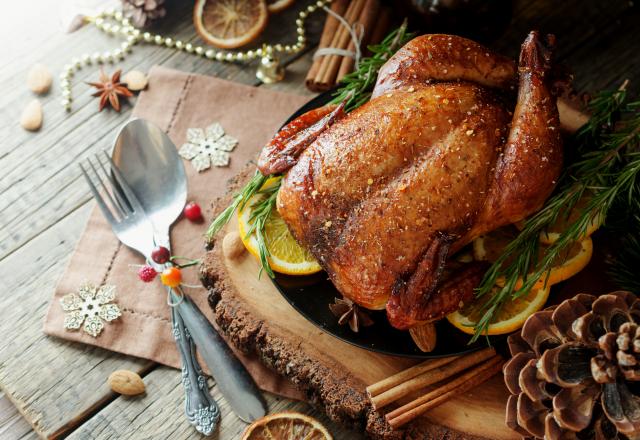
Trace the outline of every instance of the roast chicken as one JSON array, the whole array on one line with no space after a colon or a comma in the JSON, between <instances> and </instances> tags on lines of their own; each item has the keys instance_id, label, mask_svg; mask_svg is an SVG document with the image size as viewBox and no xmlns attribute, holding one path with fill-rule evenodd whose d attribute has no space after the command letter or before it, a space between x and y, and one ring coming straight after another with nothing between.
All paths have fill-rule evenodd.
<instances>
[{"instance_id":1,"label":"roast chicken","mask_svg":"<svg viewBox=\"0 0 640 440\"><path fill-rule=\"evenodd\" d=\"M395 328L406 329L442 318L470 300L486 268L472 263L443 278L448 258L475 238L504 225L517 222L539 209L552 191L561 170L563 153L556 100L550 89L550 72L554 38L531 32L522 46L519 65L472 41L451 35L423 35L408 42L380 70L371 100L349 114L344 112L343 105L323 107L308 113L286 126L262 151L258 166L263 175L285 173L277 199L277 209L297 241L313 254L337 288L346 297L368 309L386 309L389 321Z\"/></svg>"}]
</instances>

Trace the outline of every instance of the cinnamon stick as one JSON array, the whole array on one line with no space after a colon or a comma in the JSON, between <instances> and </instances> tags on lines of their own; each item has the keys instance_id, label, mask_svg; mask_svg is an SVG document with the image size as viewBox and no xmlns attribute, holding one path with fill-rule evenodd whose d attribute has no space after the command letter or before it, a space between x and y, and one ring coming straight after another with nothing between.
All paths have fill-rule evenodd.
<instances>
[{"instance_id":1,"label":"cinnamon stick","mask_svg":"<svg viewBox=\"0 0 640 440\"><path fill-rule=\"evenodd\" d=\"M329 89L335 82L338 71L339 64L342 57L337 55L330 55L324 57L320 70L316 77L317 86L325 90ZM344 17L347 23L351 26L361 13L366 1L367 0L352 0ZM340 26L333 39L330 47L341 49L345 50L351 37L348 29L344 26Z\"/></svg>"},{"instance_id":2,"label":"cinnamon stick","mask_svg":"<svg viewBox=\"0 0 640 440\"><path fill-rule=\"evenodd\" d=\"M362 26L363 31L360 47L361 51L366 47L371 36L374 22L378 17L381 6L379 0L366 0L365 4L357 20L354 22ZM338 72L336 78L336 83L340 81L346 74L352 71L355 63L355 59L351 57L346 56L341 59L338 69ZM356 52L355 42L351 39L347 47L348 51Z\"/></svg>"},{"instance_id":3,"label":"cinnamon stick","mask_svg":"<svg viewBox=\"0 0 640 440\"><path fill-rule=\"evenodd\" d=\"M383 6L378 16L370 38L366 45L363 48L363 52L365 56L369 56L370 52L366 49L368 45L378 44L385 38L388 33L389 28L391 23L391 8L388 6Z\"/></svg>"},{"instance_id":4,"label":"cinnamon stick","mask_svg":"<svg viewBox=\"0 0 640 440\"><path fill-rule=\"evenodd\" d=\"M324 48L329 47L331 42L339 26L341 26L340 22L333 16L328 13L319 42L319 48ZM315 79L317 74L320 69L321 64L324 57L322 57L314 60L314 61L306 77L305 84L310 90L315 91ZM331 10L339 15L343 15L349 3L349 0L335 0L331 5Z\"/></svg>"},{"instance_id":5,"label":"cinnamon stick","mask_svg":"<svg viewBox=\"0 0 640 440\"><path fill-rule=\"evenodd\" d=\"M385 415L386 420L393 429L398 428L455 396L465 392L478 385L486 381L501 370L503 363L501 356L495 356L478 367L468 371L455 379L415 400Z\"/></svg>"},{"instance_id":6,"label":"cinnamon stick","mask_svg":"<svg viewBox=\"0 0 640 440\"><path fill-rule=\"evenodd\" d=\"M319 58L320 64L314 79L314 86L317 91L323 91L328 89L327 84L321 84L321 80L325 75L329 65L331 55L324 55ZM340 22L336 20L338 24L327 46L331 48L336 48L339 40L344 30L344 25ZM349 0L346 8L342 16L348 23L350 17L353 15L355 7L355 1Z\"/></svg>"},{"instance_id":7,"label":"cinnamon stick","mask_svg":"<svg viewBox=\"0 0 640 440\"><path fill-rule=\"evenodd\" d=\"M404 370L383 380L369 386L365 389L370 399L415 377L453 361L458 356L453 356L451 357L447 357L435 359L431 359Z\"/></svg>"},{"instance_id":8,"label":"cinnamon stick","mask_svg":"<svg viewBox=\"0 0 640 440\"><path fill-rule=\"evenodd\" d=\"M470 367L485 361L495 355L495 350L492 348L485 348L485 349L459 357L450 362L437 367L406 381L371 398L373 408L377 410L399 399L426 387L449 378L462 371Z\"/></svg>"}]
</instances>

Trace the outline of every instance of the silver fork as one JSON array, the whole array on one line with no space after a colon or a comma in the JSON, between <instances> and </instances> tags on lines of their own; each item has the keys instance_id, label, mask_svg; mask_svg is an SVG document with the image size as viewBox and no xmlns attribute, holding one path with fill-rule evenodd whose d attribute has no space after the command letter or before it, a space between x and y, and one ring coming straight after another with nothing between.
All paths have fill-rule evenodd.
<instances>
[{"instance_id":1,"label":"silver fork","mask_svg":"<svg viewBox=\"0 0 640 440\"><path fill-rule=\"evenodd\" d=\"M88 168L93 172L105 196L103 197L84 167L80 164L82 172L99 207L115 234L122 243L142 254L156 270L161 271L164 267L155 263L149 259L154 245L154 228L137 198L115 164L105 152L111 173L107 172L98 154L93 158L98 165L98 169L91 160L87 159ZM205 435L210 435L218 424L220 412L208 389L206 379L196 357L195 345L180 315L175 307L171 307L172 328L182 363L182 381L185 392L185 412L188 420L197 430ZM181 300L171 289L167 288L171 301L175 302ZM99 171L101 171L105 178L101 178Z\"/></svg>"}]
</instances>

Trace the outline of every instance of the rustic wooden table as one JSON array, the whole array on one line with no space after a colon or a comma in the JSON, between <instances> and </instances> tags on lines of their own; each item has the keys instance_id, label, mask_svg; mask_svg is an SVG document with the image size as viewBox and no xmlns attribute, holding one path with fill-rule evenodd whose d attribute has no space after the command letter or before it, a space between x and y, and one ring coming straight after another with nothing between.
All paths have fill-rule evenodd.
<instances>
[{"instance_id":1,"label":"rustic wooden table","mask_svg":"<svg viewBox=\"0 0 640 440\"><path fill-rule=\"evenodd\" d=\"M177 371L146 361L43 336L42 321L53 288L74 247L91 209L90 195L74 163L109 144L115 129L129 117L131 106L126 105L122 113L96 111L97 102L91 98L89 89L80 83L96 76L96 68L83 69L74 79L74 109L69 115L60 107L60 90L58 84L43 98L44 124L38 133L23 132L18 123L20 111L32 97L25 84L26 71L37 61L48 65L57 75L72 56L114 48L115 41L91 27L65 35L58 22L60 3L42 0L5 5L0 33L3 44L0 50L0 83L5 88L0 100L0 274L5 284L0 302L0 439L19 439L43 437L84 439L163 438L194 438L196 434L182 416L182 390ZM504 37L493 43L496 49L514 57L527 31L536 28L558 35L558 58L576 71L575 86L580 92L615 87L628 77L631 90L640 90L640 9L627 0L595 1L515 1L514 18ZM261 87L254 75L254 68L218 63L156 47L140 45L120 66L125 70L134 68L145 71L155 64L229 79ZM137 371L144 376L149 391L144 397L131 399L112 394L104 382L109 373L120 367ZM196 41L190 18L192 2L175 2L157 31L188 41ZM286 59L287 79L270 87L308 95L302 84L314 50L312 44L305 53ZM290 409L311 413L328 425L337 438L355 438L306 404L266 395L271 411ZM264 36L269 42L291 39L296 7L274 19ZM224 416L217 438L236 439L245 426L230 414L226 403L211 382ZM321 19L312 24L311 41L317 41Z\"/></svg>"}]
</instances>

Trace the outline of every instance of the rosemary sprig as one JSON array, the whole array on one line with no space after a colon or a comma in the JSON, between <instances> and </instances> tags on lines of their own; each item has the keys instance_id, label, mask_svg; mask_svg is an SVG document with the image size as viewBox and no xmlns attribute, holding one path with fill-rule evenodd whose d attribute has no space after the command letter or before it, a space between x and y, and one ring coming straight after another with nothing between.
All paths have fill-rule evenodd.
<instances>
[{"instance_id":1,"label":"rosemary sprig","mask_svg":"<svg viewBox=\"0 0 640 440\"><path fill-rule=\"evenodd\" d=\"M264 176L257 170L252 178L239 193L235 195L231 204L220 214L214 220L209 227L206 234L207 238L210 239L226 225L232 217L237 208L243 209L245 205L262 187L267 180L269 176Z\"/></svg>"},{"instance_id":2,"label":"rosemary sprig","mask_svg":"<svg viewBox=\"0 0 640 440\"><path fill-rule=\"evenodd\" d=\"M361 59L357 70L345 76L342 80L342 85L335 93L332 103L339 103L347 99L345 111L349 112L365 103L369 100L380 68L388 58L414 36L407 32L407 25L406 20L400 27L389 34L380 44L368 47L374 55ZM271 187L261 192L261 189L267 180L275 175L264 176L257 170L256 173L240 192L234 196L232 203L211 223L206 235L209 240L228 223L237 209L243 209L247 202L255 195L260 193L267 195L254 203L250 221L252 225L247 235L255 234L259 249L261 268L271 277L275 276L268 262L269 250L264 235L265 225L274 207L280 184L280 179Z\"/></svg>"},{"instance_id":3,"label":"rosemary sprig","mask_svg":"<svg viewBox=\"0 0 640 440\"><path fill-rule=\"evenodd\" d=\"M604 220L612 208L621 202L630 205L637 195L640 170L640 102L626 102L626 82L619 90L598 95L591 103L592 118L574 137L578 157L568 167L560 182L559 189L547 202L542 209L526 221L523 229L487 271L476 293L477 298L496 292L482 306L483 314L475 328L474 341L487 330L495 315L507 301L518 298L529 293L538 281L549 274L555 260L574 242L584 236L590 224L596 219ZM593 194L578 216L538 260L539 234L562 216L567 216L586 192ZM499 279L504 279L503 287L493 290Z\"/></svg>"},{"instance_id":4,"label":"rosemary sprig","mask_svg":"<svg viewBox=\"0 0 640 440\"><path fill-rule=\"evenodd\" d=\"M349 112L369 101L376 81L378 73L383 64L400 48L411 39L415 34L407 32L407 21L405 20L400 27L390 33L380 44L368 46L373 56L363 58L359 61L358 68L344 77L341 81L342 86L335 92L334 97L331 103L337 104L346 100L345 111Z\"/></svg>"},{"instance_id":5,"label":"rosemary sprig","mask_svg":"<svg viewBox=\"0 0 640 440\"><path fill-rule=\"evenodd\" d=\"M267 222L276 203L277 196L280 186L281 179L277 179L273 184L257 193L263 197L254 204L251 215L249 219L250 227L246 234L246 238L250 237L254 232L256 235L261 265L260 275L264 269L271 278L275 276L269 264L268 259L270 254L264 234L264 230Z\"/></svg>"}]
</instances>

